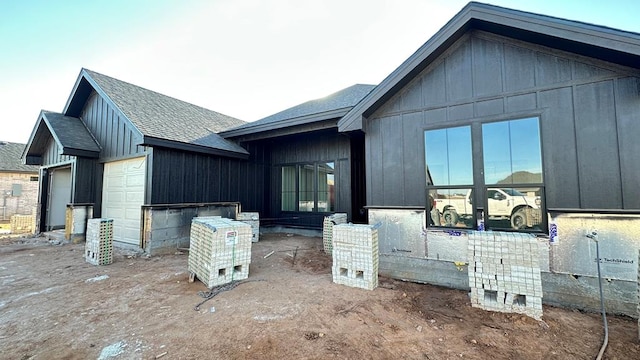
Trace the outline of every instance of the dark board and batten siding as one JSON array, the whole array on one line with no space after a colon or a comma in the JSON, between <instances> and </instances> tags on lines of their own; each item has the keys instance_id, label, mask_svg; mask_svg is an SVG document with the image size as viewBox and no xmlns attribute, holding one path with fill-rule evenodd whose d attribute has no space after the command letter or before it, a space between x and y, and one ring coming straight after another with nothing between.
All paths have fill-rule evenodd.
<instances>
[{"instance_id":1,"label":"dark board and batten siding","mask_svg":"<svg viewBox=\"0 0 640 360\"><path fill-rule=\"evenodd\" d=\"M71 199L72 203L93 203L96 193L95 180L97 169L97 164L95 159L82 158L74 156L65 155L61 155L60 150L53 138L50 138L47 144L42 158L44 167L48 167L55 168L59 166L64 167L71 166L72 174L72 190Z\"/></svg>"},{"instance_id":2,"label":"dark board and batten siding","mask_svg":"<svg viewBox=\"0 0 640 360\"><path fill-rule=\"evenodd\" d=\"M81 119L101 146L100 161L113 160L144 154L144 147L136 145L142 141L139 134L131 128L120 114L94 91L87 101L81 113ZM64 166L71 164L72 172L72 194L71 199L72 203L94 203L94 216L101 216L101 194L103 167L99 160L66 155L62 155L59 148L53 138L50 138L43 156L43 166L47 167Z\"/></svg>"},{"instance_id":3,"label":"dark board and batten siding","mask_svg":"<svg viewBox=\"0 0 640 360\"><path fill-rule=\"evenodd\" d=\"M469 124L477 127L483 121L506 120L532 116L540 116L546 203L548 208L613 209L640 209L637 180L640 176L640 146L636 139L640 138L640 71L478 31L474 31L465 35L389 100L368 119L365 129L367 140L367 199L370 206L421 206L425 204L425 176L423 133L424 129ZM474 152L474 158L481 159L481 153Z\"/></svg>"},{"instance_id":4,"label":"dark board and batten siding","mask_svg":"<svg viewBox=\"0 0 640 360\"><path fill-rule=\"evenodd\" d=\"M243 211L256 211L264 214L265 204L263 195L265 188L265 169L264 156L260 148L248 149L251 153L251 158L247 160L233 159L199 153L184 152L165 148L154 147L151 158L153 173L151 183L150 204L193 203L218 202L240 202Z\"/></svg>"},{"instance_id":5,"label":"dark board and batten siding","mask_svg":"<svg viewBox=\"0 0 640 360\"><path fill-rule=\"evenodd\" d=\"M75 177L73 187L74 194L73 203L94 203L94 210L101 202L101 197L96 186L98 182L97 178L101 173L101 167L95 159L82 158L78 157L75 162ZM98 210L97 215L101 214ZM101 177L99 182L101 184Z\"/></svg>"},{"instance_id":6,"label":"dark board and batten siding","mask_svg":"<svg viewBox=\"0 0 640 360\"><path fill-rule=\"evenodd\" d=\"M54 166L58 164L65 163L72 161L74 158L73 156L65 155L61 155L61 150L58 146L54 139L51 137L48 141L44 153L42 157L42 165L46 167L47 166Z\"/></svg>"},{"instance_id":7,"label":"dark board and batten siding","mask_svg":"<svg viewBox=\"0 0 640 360\"><path fill-rule=\"evenodd\" d=\"M132 128L126 119L104 99L95 92L93 92L87 101L81 113L81 118L102 148L100 159L115 159L132 156L137 154L142 155L146 149L142 146L136 145L142 143L142 138L138 131Z\"/></svg>"},{"instance_id":8,"label":"dark board and batten siding","mask_svg":"<svg viewBox=\"0 0 640 360\"><path fill-rule=\"evenodd\" d=\"M269 146L271 159L270 182L269 194L281 194L281 165L287 165L307 163L335 162L335 187L336 205L335 212L347 213L351 219L351 165L350 156L351 146L350 139L334 130L315 132L310 135L305 134L285 137L273 140ZM287 225L321 228L325 214L309 212L281 212L281 199L278 195L269 202L269 214L274 218L281 218L280 224Z\"/></svg>"}]
</instances>

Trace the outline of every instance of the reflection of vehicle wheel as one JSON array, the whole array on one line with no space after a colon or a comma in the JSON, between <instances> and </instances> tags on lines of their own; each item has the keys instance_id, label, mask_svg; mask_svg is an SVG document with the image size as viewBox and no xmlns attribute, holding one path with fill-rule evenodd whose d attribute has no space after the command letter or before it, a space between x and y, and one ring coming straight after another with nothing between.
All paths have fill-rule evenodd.
<instances>
[{"instance_id":1,"label":"reflection of vehicle wheel","mask_svg":"<svg viewBox=\"0 0 640 360\"><path fill-rule=\"evenodd\" d=\"M511 219L511 225L513 229L522 229L526 227L527 223L525 210L524 209L520 209L512 214Z\"/></svg>"},{"instance_id":2,"label":"reflection of vehicle wheel","mask_svg":"<svg viewBox=\"0 0 640 360\"><path fill-rule=\"evenodd\" d=\"M444 226L454 226L458 223L459 217L458 213L453 209L448 209L443 212L442 217L444 221Z\"/></svg>"}]
</instances>

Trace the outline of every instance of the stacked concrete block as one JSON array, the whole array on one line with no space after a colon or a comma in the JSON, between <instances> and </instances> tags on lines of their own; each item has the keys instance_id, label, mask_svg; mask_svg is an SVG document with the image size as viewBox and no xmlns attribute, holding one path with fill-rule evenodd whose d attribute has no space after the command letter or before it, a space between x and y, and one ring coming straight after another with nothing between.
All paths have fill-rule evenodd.
<instances>
[{"instance_id":1,"label":"stacked concrete block","mask_svg":"<svg viewBox=\"0 0 640 360\"><path fill-rule=\"evenodd\" d=\"M242 212L237 214L236 220L246 223L250 225L252 230L252 242L259 242L259 228L260 230L259 213L257 212Z\"/></svg>"},{"instance_id":2,"label":"stacked concrete block","mask_svg":"<svg viewBox=\"0 0 640 360\"><path fill-rule=\"evenodd\" d=\"M343 224L347 223L347 213L336 213L325 217L323 223L323 246L324 252L331 255L332 253L332 247L333 227L334 225Z\"/></svg>"},{"instance_id":3,"label":"stacked concrete block","mask_svg":"<svg viewBox=\"0 0 640 360\"><path fill-rule=\"evenodd\" d=\"M354 287L372 290L378 286L378 233L376 228L368 225L344 224L333 225L332 244L332 253L333 259L332 274L334 283Z\"/></svg>"},{"instance_id":4,"label":"stacked concrete block","mask_svg":"<svg viewBox=\"0 0 640 360\"><path fill-rule=\"evenodd\" d=\"M35 231L35 215L12 215L10 218L10 225L11 233L15 234L34 233Z\"/></svg>"},{"instance_id":5,"label":"stacked concrete block","mask_svg":"<svg viewBox=\"0 0 640 360\"><path fill-rule=\"evenodd\" d=\"M85 246L84 256L86 261L94 265L107 265L113 263L113 219L97 218L99 219L88 219L87 222Z\"/></svg>"},{"instance_id":6,"label":"stacked concrete block","mask_svg":"<svg viewBox=\"0 0 640 360\"><path fill-rule=\"evenodd\" d=\"M471 289L470 295L472 306L492 311L515 313L520 313L539 320L542 316L542 290L538 244L536 238L528 234L491 232L475 232L469 236L468 254L469 258L469 282Z\"/></svg>"},{"instance_id":7,"label":"stacked concrete block","mask_svg":"<svg viewBox=\"0 0 640 360\"><path fill-rule=\"evenodd\" d=\"M252 233L251 226L243 222L217 217L194 217L192 221L190 233L190 246L188 262L188 269L191 274L196 277L209 288L235 281L248 278L251 259Z\"/></svg>"}]
</instances>

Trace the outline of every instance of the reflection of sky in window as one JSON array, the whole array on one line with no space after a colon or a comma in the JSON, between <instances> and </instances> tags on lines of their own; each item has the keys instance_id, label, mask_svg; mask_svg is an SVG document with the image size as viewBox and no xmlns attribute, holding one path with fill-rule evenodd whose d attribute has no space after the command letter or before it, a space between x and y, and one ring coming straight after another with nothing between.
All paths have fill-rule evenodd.
<instances>
[{"instance_id":1,"label":"reflection of sky in window","mask_svg":"<svg viewBox=\"0 0 640 360\"><path fill-rule=\"evenodd\" d=\"M527 172L535 174L541 174L542 170L541 162L540 137L537 117L526 119L482 124L485 180L486 184L495 184L517 172Z\"/></svg>"},{"instance_id":2,"label":"reflection of sky in window","mask_svg":"<svg viewBox=\"0 0 640 360\"><path fill-rule=\"evenodd\" d=\"M427 181L431 180L433 185L464 185L473 183L472 172L472 163L471 136L470 127L466 126L462 127L425 131L425 148L427 168Z\"/></svg>"}]
</instances>

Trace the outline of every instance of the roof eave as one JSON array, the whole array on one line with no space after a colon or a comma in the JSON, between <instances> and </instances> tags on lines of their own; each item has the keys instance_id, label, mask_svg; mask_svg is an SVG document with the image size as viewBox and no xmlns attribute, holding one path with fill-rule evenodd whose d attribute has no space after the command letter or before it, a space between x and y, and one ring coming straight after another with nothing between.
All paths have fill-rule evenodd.
<instances>
[{"instance_id":1,"label":"roof eave","mask_svg":"<svg viewBox=\"0 0 640 360\"><path fill-rule=\"evenodd\" d=\"M22 159L29 157L34 158L34 155L30 152L33 145L33 142L39 132L44 130L45 127L56 144L60 149L63 146L53 130L51 125L46 117L45 111L41 111L37 122L33 129L29 139L23 151ZM39 164L26 164L29 165L41 165ZM41 156L39 154L35 156Z\"/></svg>"},{"instance_id":2,"label":"roof eave","mask_svg":"<svg viewBox=\"0 0 640 360\"><path fill-rule=\"evenodd\" d=\"M99 158L100 152L101 151L95 151L73 148L67 147L63 147L62 150L61 155L65 155L82 157L87 158L95 158L95 159Z\"/></svg>"},{"instance_id":3,"label":"roof eave","mask_svg":"<svg viewBox=\"0 0 640 360\"><path fill-rule=\"evenodd\" d=\"M219 135L225 138L234 138L242 136L249 135L297 126L339 118L347 114L352 107L347 107L309 115L288 119L282 120L272 123L263 124L255 126L247 127L220 132Z\"/></svg>"},{"instance_id":4,"label":"roof eave","mask_svg":"<svg viewBox=\"0 0 640 360\"><path fill-rule=\"evenodd\" d=\"M280 128L267 131L253 133L245 135L234 137L233 140L242 143L262 140L279 138L294 135L313 133L320 131L331 130L337 130L337 118L313 122L301 125Z\"/></svg>"},{"instance_id":5,"label":"roof eave","mask_svg":"<svg viewBox=\"0 0 640 360\"><path fill-rule=\"evenodd\" d=\"M24 165L33 165L38 166L42 165L42 156L38 155L23 155L22 157Z\"/></svg>"},{"instance_id":6,"label":"roof eave","mask_svg":"<svg viewBox=\"0 0 640 360\"><path fill-rule=\"evenodd\" d=\"M0 170L0 173L4 173L6 174L10 173L17 174L38 174L39 172L39 170L38 169L32 170L14 170L2 169L4 170Z\"/></svg>"},{"instance_id":7,"label":"roof eave","mask_svg":"<svg viewBox=\"0 0 640 360\"><path fill-rule=\"evenodd\" d=\"M212 155L241 159L249 159L249 154L245 149L243 152L237 151L233 151L216 148L194 144L191 144L169 140L146 136L145 136L141 145L154 147L155 146L168 148L185 151L201 153Z\"/></svg>"}]
</instances>

